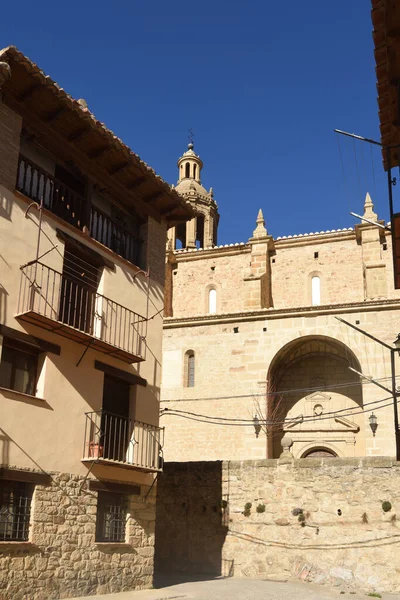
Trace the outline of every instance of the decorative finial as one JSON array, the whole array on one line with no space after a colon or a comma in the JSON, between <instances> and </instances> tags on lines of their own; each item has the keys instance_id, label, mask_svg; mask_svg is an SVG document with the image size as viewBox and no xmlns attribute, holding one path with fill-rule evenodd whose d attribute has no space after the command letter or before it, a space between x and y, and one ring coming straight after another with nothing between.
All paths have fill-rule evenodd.
<instances>
[{"instance_id":1,"label":"decorative finial","mask_svg":"<svg viewBox=\"0 0 400 600\"><path fill-rule=\"evenodd\" d=\"M260 209L257 216L256 223L257 224L256 228L253 232L253 238L261 238L267 236L268 234L267 230L265 226L265 221L263 215L262 210Z\"/></svg>"},{"instance_id":2,"label":"decorative finial","mask_svg":"<svg viewBox=\"0 0 400 600\"><path fill-rule=\"evenodd\" d=\"M192 129L190 127L188 130L188 137L189 141L188 148L189 150L193 150L194 146L194 140L193 142L194 134L194 133Z\"/></svg>"},{"instance_id":3,"label":"decorative finial","mask_svg":"<svg viewBox=\"0 0 400 600\"><path fill-rule=\"evenodd\" d=\"M374 205L371 198L369 193L367 192L365 199L364 208L364 213L363 217L370 220L375 221L379 220L378 219L378 215L373 211Z\"/></svg>"}]
</instances>

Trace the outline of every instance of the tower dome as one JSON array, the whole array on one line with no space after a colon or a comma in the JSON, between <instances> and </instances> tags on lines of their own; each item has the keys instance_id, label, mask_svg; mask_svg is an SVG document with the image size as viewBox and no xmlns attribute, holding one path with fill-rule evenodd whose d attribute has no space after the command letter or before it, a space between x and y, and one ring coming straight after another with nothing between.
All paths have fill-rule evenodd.
<instances>
[{"instance_id":1,"label":"tower dome","mask_svg":"<svg viewBox=\"0 0 400 600\"><path fill-rule=\"evenodd\" d=\"M208 192L203 186L200 178L203 165L201 158L194 151L194 144L190 142L187 150L178 160L178 180L176 189L192 206L197 214L192 220L170 229L168 235L168 244L170 249L188 248L204 248L216 245L217 241L217 230L219 218L217 203L214 199L212 187Z\"/></svg>"}]
</instances>

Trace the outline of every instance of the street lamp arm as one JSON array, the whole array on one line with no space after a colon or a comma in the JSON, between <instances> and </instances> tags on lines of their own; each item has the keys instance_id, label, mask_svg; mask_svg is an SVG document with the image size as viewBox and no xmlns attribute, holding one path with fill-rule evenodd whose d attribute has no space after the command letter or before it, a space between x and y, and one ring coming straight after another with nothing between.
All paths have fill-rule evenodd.
<instances>
[{"instance_id":1,"label":"street lamp arm","mask_svg":"<svg viewBox=\"0 0 400 600\"><path fill-rule=\"evenodd\" d=\"M371 334L370 334L366 332L360 328L345 320L335 315L335 319L345 324L369 338L383 346L392 352L394 349L393 347L380 340Z\"/></svg>"},{"instance_id":2,"label":"street lamp arm","mask_svg":"<svg viewBox=\"0 0 400 600\"><path fill-rule=\"evenodd\" d=\"M348 369L360 376L360 377L369 381L373 383L390 394L391 396L392 394L392 390L386 387L378 382L370 376L367 376L363 374L355 369L349 365Z\"/></svg>"}]
</instances>

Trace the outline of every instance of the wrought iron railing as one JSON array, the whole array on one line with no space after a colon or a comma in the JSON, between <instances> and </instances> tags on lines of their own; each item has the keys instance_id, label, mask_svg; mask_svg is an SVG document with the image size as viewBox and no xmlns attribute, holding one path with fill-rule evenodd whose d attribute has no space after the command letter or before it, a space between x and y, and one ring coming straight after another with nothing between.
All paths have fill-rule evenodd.
<instances>
[{"instance_id":1,"label":"wrought iron railing","mask_svg":"<svg viewBox=\"0 0 400 600\"><path fill-rule=\"evenodd\" d=\"M121 223L113 219L96 207L92 205L90 220L90 236L129 261L137 265L139 264L140 243L138 233L133 232L132 229L126 227Z\"/></svg>"},{"instance_id":2,"label":"wrought iron railing","mask_svg":"<svg viewBox=\"0 0 400 600\"><path fill-rule=\"evenodd\" d=\"M21 268L21 279L18 311L20 315L30 312L63 324L85 333L94 340L98 340L141 359L145 358L146 347L145 338L145 319L140 315L97 292L93 286L81 282L77 277L69 277L39 262L35 262Z\"/></svg>"},{"instance_id":3,"label":"wrought iron railing","mask_svg":"<svg viewBox=\"0 0 400 600\"><path fill-rule=\"evenodd\" d=\"M164 429L156 426L137 421L101 410L86 413L85 437L84 441L83 460L96 460L122 464L150 471L162 471L162 453Z\"/></svg>"},{"instance_id":4,"label":"wrought iron railing","mask_svg":"<svg viewBox=\"0 0 400 600\"><path fill-rule=\"evenodd\" d=\"M84 224L83 220L84 210L84 198L75 192L61 181L36 164L20 154L19 159L16 189L20 192L39 203L43 202L43 206L67 222L81 229Z\"/></svg>"},{"instance_id":5,"label":"wrought iron railing","mask_svg":"<svg viewBox=\"0 0 400 600\"><path fill-rule=\"evenodd\" d=\"M138 227L136 232L92 205L90 211L90 223L85 222L85 199L41 167L22 155L20 155L19 160L16 186L17 190L38 203L42 202L44 207L64 220L80 229L88 224L91 237L134 264L139 265L140 261L140 243Z\"/></svg>"}]
</instances>

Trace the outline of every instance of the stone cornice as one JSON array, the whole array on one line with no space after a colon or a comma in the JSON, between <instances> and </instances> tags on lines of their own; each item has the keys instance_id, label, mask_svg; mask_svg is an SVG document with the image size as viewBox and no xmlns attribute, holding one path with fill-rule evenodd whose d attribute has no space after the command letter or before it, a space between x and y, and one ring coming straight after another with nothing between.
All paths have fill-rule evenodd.
<instances>
[{"instance_id":1,"label":"stone cornice","mask_svg":"<svg viewBox=\"0 0 400 600\"><path fill-rule=\"evenodd\" d=\"M202 249L200 250L195 249L182 251L174 251L173 253L177 263L178 262L189 260L200 260L204 258L218 258L224 256L238 255L244 253L251 253L251 247L245 244L237 245L233 244L228 246Z\"/></svg>"},{"instance_id":2,"label":"stone cornice","mask_svg":"<svg viewBox=\"0 0 400 600\"><path fill-rule=\"evenodd\" d=\"M300 307L289 309L262 309L251 311L244 311L233 313L174 318L170 317L164 318L164 329L195 326L220 324L236 322L279 319L298 317L313 317L323 315L364 312L370 312L376 310L388 310L400 308L400 299L391 299L387 300L380 300L319 306Z\"/></svg>"}]
</instances>

